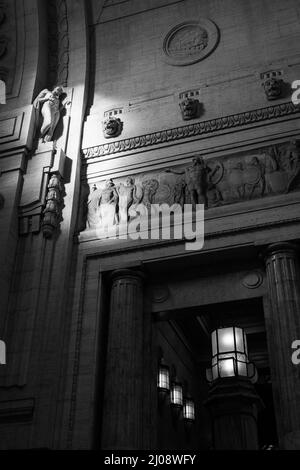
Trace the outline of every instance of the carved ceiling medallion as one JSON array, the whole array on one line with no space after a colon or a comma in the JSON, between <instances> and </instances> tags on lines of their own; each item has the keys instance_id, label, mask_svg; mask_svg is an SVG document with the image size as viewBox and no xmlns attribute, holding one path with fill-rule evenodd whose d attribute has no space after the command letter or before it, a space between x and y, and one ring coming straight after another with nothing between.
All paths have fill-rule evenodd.
<instances>
[{"instance_id":1,"label":"carved ceiling medallion","mask_svg":"<svg viewBox=\"0 0 300 470\"><path fill-rule=\"evenodd\" d=\"M210 19L201 19L197 21L189 21L180 24L171 29L164 39L163 46L164 57L167 62L172 65L189 65L197 62L208 56L216 47L219 39L219 31L215 24Z\"/></svg>"}]
</instances>

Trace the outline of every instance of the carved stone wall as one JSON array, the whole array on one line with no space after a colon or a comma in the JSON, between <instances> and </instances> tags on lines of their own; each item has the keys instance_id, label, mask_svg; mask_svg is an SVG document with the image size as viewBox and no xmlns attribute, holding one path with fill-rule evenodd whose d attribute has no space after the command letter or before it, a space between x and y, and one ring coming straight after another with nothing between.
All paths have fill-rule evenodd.
<instances>
[{"instance_id":1,"label":"carved stone wall","mask_svg":"<svg viewBox=\"0 0 300 470\"><path fill-rule=\"evenodd\" d=\"M20 88L22 77L24 54L24 37L25 33L24 28L24 8L22 2L17 2L16 0L12 0L8 2L1 2L0 7L0 79L4 81L6 85L6 94L7 98L19 96L18 95Z\"/></svg>"},{"instance_id":2,"label":"carved stone wall","mask_svg":"<svg viewBox=\"0 0 300 470\"><path fill-rule=\"evenodd\" d=\"M49 54L49 60L48 64L49 68L48 86L54 86L58 84L66 87L68 83L69 50L68 19L67 8L67 4L66 0L51 0L47 2L47 7L49 18L48 28Z\"/></svg>"},{"instance_id":3,"label":"carved stone wall","mask_svg":"<svg viewBox=\"0 0 300 470\"><path fill-rule=\"evenodd\" d=\"M212 208L240 202L263 198L273 195L284 194L300 189L300 148L299 141L293 141L282 144L270 146L240 154L207 160L197 157L187 164L146 173L141 173L123 178L109 179L109 190L105 182L94 183L90 185L87 203L86 229L93 229L100 225L102 209L109 202L111 214L110 224L119 223L120 219L130 220L135 214L134 208L141 202L148 208L152 204L188 204L203 203L208 210ZM126 215L122 214L122 210L126 211Z\"/></svg>"}]
</instances>

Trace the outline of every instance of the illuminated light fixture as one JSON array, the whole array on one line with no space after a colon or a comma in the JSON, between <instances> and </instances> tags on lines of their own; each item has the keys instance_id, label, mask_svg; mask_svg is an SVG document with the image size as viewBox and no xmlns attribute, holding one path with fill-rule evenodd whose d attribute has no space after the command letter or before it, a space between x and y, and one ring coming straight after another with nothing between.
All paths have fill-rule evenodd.
<instances>
[{"instance_id":1,"label":"illuminated light fixture","mask_svg":"<svg viewBox=\"0 0 300 470\"><path fill-rule=\"evenodd\" d=\"M257 379L256 369L253 363L249 362L248 358L248 354L246 336L242 328L234 327L229 327L227 328L220 328L212 332L211 336L212 346L212 367L206 371L206 376L208 381L211 382L217 379L222 378L238 376L241 377L248 377L254 383Z\"/></svg>"},{"instance_id":2,"label":"illuminated light fixture","mask_svg":"<svg viewBox=\"0 0 300 470\"><path fill-rule=\"evenodd\" d=\"M183 406L183 389L182 384L178 381L179 380L175 377L172 382L171 389L171 405L176 408L181 409Z\"/></svg>"},{"instance_id":3,"label":"illuminated light fixture","mask_svg":"<svg viewBox=\"0 0 300 470\"><path fill-rule=\"evenodd\" d=\"M158 366L157 386L159 391L165 393L169 393L170 389L170 371L168 366L167 366L162 358Z\"/></svg>"},{"instance_id":4,"label":"illuminated light fixture","mask_svg":"<svg viewBox=\"0 0 300 470\"><path fill-rule=\"evenodd\" d=\"M187 396L189 397L185 397L183 407L183 417L186 422L190 423L194 423L195 421L195 405L194 401L191 397Z\"/></svg>"}]
</instances>

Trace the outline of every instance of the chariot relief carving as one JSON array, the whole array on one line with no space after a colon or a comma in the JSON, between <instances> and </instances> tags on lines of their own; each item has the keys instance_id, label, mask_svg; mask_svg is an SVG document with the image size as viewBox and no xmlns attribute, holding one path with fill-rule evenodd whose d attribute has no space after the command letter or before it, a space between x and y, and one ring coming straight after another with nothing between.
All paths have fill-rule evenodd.
<instances>
[{"instance_id":1,"label":"chariot relief carving","mask_svg":"<svg viewBox=\"0 0 300 470\"><path fill-rule=\"evenodd\" d=\"M219 32L217 26L212 21L207 18L199 18L197 21L193 20L182 23L175 26L168 32L163 42L163 49L164 57L168 63L179 66L192 64L201 60L208 56L216 47L219 39Z\"/></svg>"},{"instance_id":2,"label":"chariot relief carving","mask_svg":"<svg viewBox=\"0 0 300 470\"><path fill-rule=\"evenodd\" d=\"M272 195L287 193L294 190L300 189L300 146L298 141L292 141L285 144L264 148L254 152L220 158L206 160L203 156L195 155L189 164L172 168L167 168L158 172L152 172L131 176L114 181L110 180L100 183L92 188L88 199L87 223L86 228L91 229L103 224L120 224L131 220L136 215L135 208L137 204L143 203L146 208L150 208L150 204L193 204L204 204L206 209L260 198Z\"/></svg>"}]
</instances>

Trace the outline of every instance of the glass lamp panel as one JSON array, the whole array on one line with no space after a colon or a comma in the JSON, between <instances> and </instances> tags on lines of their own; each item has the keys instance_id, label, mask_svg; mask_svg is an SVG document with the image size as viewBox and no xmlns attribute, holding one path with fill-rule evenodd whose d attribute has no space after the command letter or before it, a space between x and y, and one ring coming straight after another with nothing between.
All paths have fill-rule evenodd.
<instances>
[{"instance_id":1,"label":"glass lamp panel","mask_svg":"<svg viewBox=\"0 0 300 470\"><path fill-rule=\"evenodd\" d=\"M237 357L237 354L235 353L229 352L231 353L220 354L218 357L218 363L221 360L231 358L229 359L233 358L235 361Z\"/></svg>"},{"instance_id":2,"label":"glass lamp panel","mask_svg":"<svg viewBox=\"0 0 300 470\"><path fill-rule=\"evenodd\" d=\"M235 376L234 358L230 357L232 358L229 358L219 359L218 365L219 367L219 371L220 377L230 377Z\"/></svg>"},{"instance_id":3,"label":"glass lamp panel","mask_svg":"<svg viewBox=\"0 0 300 470\"><path fill-rule=\"evenodd\" d=\"M170 387L169 368L165 366L160 365L158 375L158 387L162 389L169 390L170 388Z\"/></svg>"},{"instance_id":4,"label":"glass lamp panel","mask_svg":"<svg viewBox=\"0 0 300 470\"><path fill-rule=\"evenodd\" d=\"M243 353L247 352L245 350L244 336L244 332L242 328L240 328L236 327L235 329L234 327L235 332L236 344L236 351L239 352Z\"/></svg>"},{"instance_id":5,"label":"glass lamp panel","mask_svg":"<svg viewBox=\"0 0 300 470\"><path fill-rule=\"evenodd\" d=\"M188 420L193 421L195 420L195 408L194 401L190 399L186 399L184 404L183 413L183 417Z\"/></svg>"},{"instance_id":6,"label":"glass lamp panel","mask_svg":"<svg viewBox=\"0 0 300 470\"><path fill-rule=\"evenodd\" d=\"M183 402L183 393L181 384L178 384L176 383L172 385L171 396L171 403L175 405L182 406Z\"/></svg>"},{"instance_id":7,"label":"glass lamp panel","mask_svg":"<svg viewBox=\"0 0 300 470\"><path fill-rule=\"evenodd\" d=\"M211 370L212 372L212 379L215 380L219 377L218 364L217 362L214 366L213 365Z\"/></svg>"},{"instance_id":8,"label":"glass lamp panel","mask_svg":"<svg viewBox=\"0 0 300 470\"><path fill-rule=\"evenodd\" d=\"M238 359L237 364L237 375L242 376L247 376L247 363L243 361L239 361Z\"/></svg>"},{"instance_id":9,"label":"glass lamp panel","mask_svg":"<svg viewBox=\"0 0 300 470\"><path fill-rule=\"evenodd\" d=\"M246 354L241 353L237 353L236 356L237 360L243 362L247 363L245 362L247 362L247 358Z\"/></svg>"},{"instance_id":10,"label":"glass lamp panel","mask_svg":"<svg viewBox=\"0 0 300 470\"><path fill-rule=\"evenodd\" d=\"M245 333L243 330L244 339L244 343L245 349L244 353L245 351L246 356L248 356L248 351L247 342L247 338Z\"/></svg>"},{"instance_id":11,"label":"glass lamp panel","mask_svg":"<svg viewBox=\"0 0 300 470\"><path fill-rule=\"evenodd\" d=\"M214 356L218 353L217 348L216 329L215 331L213 331L211 335L212 347L212 356Z\"/></svg>"},{"instance_id":12,"label":"glass lamp panel","mask_svg":"<svg viewBox=\"0 0 300 470\"><path fill-rule=\"evenodd\" d=\"M207 368L206 371L206 378L208 382L212 382L213 379L212 370L211 368Z\"/></svg>"},{"instance_id":13,"label":"glass lamp panel","mask_svg":"<svg viewBox=\"0 0 300 470\"><path fill-rule=\"evenodd\" d=\"M235 350L234 337L234 329L231 327L227 328L222 328L217 330L218 336L219 350L219 354L220 354Z\"/></svg>"},{"instance_id":14,"label":"glass lamp panel","mask_svg":"<svg viewBox=\"0 0 300 470\"><path fill-rule=\"evenodd\" d=\"M257 370L254 364L250 362L248 363L247 364L247 375L250 379L252 384L255 384L257 382L258 376Z\"/></svg>"}]
</instances>

